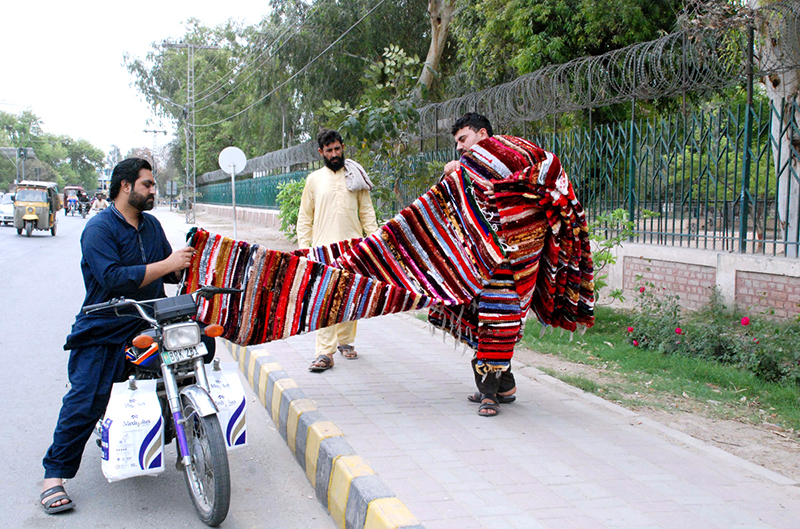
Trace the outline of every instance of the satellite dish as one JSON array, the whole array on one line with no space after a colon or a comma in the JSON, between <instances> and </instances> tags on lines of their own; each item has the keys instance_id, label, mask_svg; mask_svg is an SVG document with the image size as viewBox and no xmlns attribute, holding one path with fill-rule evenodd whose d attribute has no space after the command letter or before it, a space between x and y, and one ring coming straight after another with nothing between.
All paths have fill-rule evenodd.
<instances>
[{"instance_id":1,"label":"satellite dish","mask_svg":"<svg viewBox=\"0 0 800 529\"><path fill-rule=\"evenodd\" d=\"M230 174L235 175L243 171L247 163L247 159L243 151L236 147L231 146L222 150L219 155L219 164L222 170Z\"/></svg>"}]
</instances>

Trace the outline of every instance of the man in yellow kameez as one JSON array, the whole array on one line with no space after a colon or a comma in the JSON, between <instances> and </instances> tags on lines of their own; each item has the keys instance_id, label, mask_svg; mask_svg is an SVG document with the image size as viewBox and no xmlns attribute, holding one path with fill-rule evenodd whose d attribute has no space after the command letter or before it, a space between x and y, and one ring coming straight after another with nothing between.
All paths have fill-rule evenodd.
<instances>
[{"instance_id":1,"label":"man in yellow kameez","mask_svg":"<svg viewBox=\"0 0 800 529\"><path fill-rule=\"evenodd\" d=\"M297 220L297 238L301 249L324 245L355 238L363 238L378 230L375 213L370 196L372 184L361 166L354 161L345 159L342 139L337 131L324 129L317 136L319 152L323 159L324 167L308 175L304 189ZM316 338L316 359L308 369L316 372L330 369L334 364L333 357L338 349L345 358L356 359L357 354L353 346L356 334L356 322L347 322L318 330Z\"/></svg>"}]
</instances>

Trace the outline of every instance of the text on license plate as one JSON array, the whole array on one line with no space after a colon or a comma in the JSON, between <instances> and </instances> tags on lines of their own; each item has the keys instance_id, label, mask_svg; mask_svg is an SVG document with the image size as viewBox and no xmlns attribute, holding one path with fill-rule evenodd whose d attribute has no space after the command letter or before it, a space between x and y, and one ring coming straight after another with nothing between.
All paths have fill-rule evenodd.
<instances>
[{"instance_id":1,"label":"text on license plate","mask_svg":"<svg viewBox=\"0 0 800 529\"><path fill-rule=\"evenodd\" d=\"M169 365L177 363L199 356L204 356L207 352L206 346L202 342L195 346L172 351L162 351L161 355L163 363Z\"/></svg>"}]
</instances>

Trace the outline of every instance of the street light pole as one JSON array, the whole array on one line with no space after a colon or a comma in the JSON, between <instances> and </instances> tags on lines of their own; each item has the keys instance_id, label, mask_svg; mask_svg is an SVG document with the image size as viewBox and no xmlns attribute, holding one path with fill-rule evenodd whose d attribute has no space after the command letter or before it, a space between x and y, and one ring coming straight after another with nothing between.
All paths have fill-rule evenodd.
<instances>
[{"instance_id":1,"label":"street light pole","mask_svg":"<svg viewBox=\"0 0 800 529\"><path fill-rule=\"evenodd\" d=\"M172 43L165 41L161 44L166 48L187 48L188 63L187 74L187 103L184 109L186 145L186 180L184 188L187 202L186 213L186 224L193 224L195 220L196 178L195 106L194 51L198 49L219 49L219 46L197 44L184 42Z\"/></svg>"}]
</instances>

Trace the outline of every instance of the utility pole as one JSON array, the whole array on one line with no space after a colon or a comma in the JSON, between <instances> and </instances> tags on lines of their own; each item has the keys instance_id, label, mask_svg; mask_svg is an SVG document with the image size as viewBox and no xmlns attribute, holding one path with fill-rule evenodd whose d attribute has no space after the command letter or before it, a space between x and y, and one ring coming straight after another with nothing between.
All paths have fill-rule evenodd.
<instances>
[{"instance_id":1,"label":"utility pole","mask_svg":"<svg viewBox=\"0 0 800 529\"><path fill-rule=\"evenodd\" d=\"M146 129L142 132L149 133L153 133L153 147L152 151L153 161L153 171L154 177L157 173L156 149L157 146L156 143L156 138L157 134L162 133L166 136L167 132L166 130L148 130Z\"/></svg>"},{"instance_id":2,"label":"utility pole","mask_svg":"<svg viewBox=\"0 0 800 529\"><path fill-rule=\"evenodd\" d=\"M186 224L193 224L195 220L196 178L195 111L195 100L194 51L198 49L219 49L219 46L197 44L184 42L172 43L165 41L161 44L166 48L186 48L188 53L187 86L187 102L184 110L186 147L186 179L184 189L186 204Z\"/></svg>"}]
</instances>

